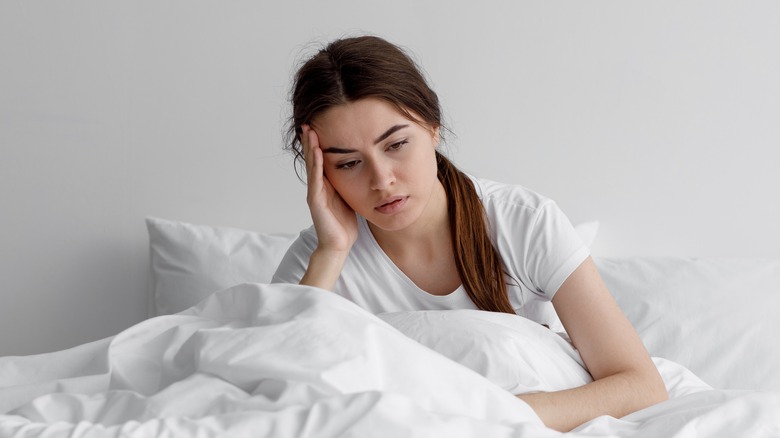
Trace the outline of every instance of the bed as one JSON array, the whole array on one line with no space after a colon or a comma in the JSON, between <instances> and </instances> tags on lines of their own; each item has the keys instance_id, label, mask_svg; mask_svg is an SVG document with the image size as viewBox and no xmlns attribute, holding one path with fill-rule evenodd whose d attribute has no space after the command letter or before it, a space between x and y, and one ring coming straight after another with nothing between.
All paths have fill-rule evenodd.
<instances>
[{"instance_id":1,"label":"bed","mask_svg":"<svg viewBox=\"0 0 780 438\"><path fill-rule=\"evenodd\" d=\"M543 426L533 411L512 393L558 390L587 383L590 378L575 349L560 335L520 317L472 310L409 312L372 315L336 295L305 286L268 284L270 277L294 235L262 233L148 218L151 263L150 318L112 337L62 351L38 355L0 358L0 436L291 436L321 437L352 436L540 437L561 435ZM765 259L655 257L595 258L609 289L642 337L670 392L670 400L619 419L601 416L575 429L568 435L596 437L780 436L780 352L775 337L779 334L780 260ZM590 241L596 236L597 223L578 225L582 237Z\"/></svg>"}]
</instances>

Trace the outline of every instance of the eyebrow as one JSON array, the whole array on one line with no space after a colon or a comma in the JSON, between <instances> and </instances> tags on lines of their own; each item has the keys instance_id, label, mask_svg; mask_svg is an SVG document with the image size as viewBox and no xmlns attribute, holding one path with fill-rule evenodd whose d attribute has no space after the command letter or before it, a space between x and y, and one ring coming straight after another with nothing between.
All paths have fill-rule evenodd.
<instances>
[{"instance_id":1,"label":"eyebrow","mask_svg":"<svg viewBox=\"0 0 780 438\"><path fill-rule=\"evenodd\" d=\"M375 145L381 142L386 139L394 133L409 126L408 124L398 124L400 125L395 125L390 128L374 140ZM329 147L322 149L322 153L327 153L346 154L350 153L357 152L357 150L338 147Z\"/></svg>"},{"instance_id":2,"label":"eyebrow","mask_svg":"<svg viewBox=\"0 0 780 438\"><path fill-rule=\"evenodd\" d=\"M404 124L402 125L396 125L390 128L384 133L374 140L375 145L379 143L387 138L394 133L409 126L408 124Z\"/></svg>"}]
</instances>

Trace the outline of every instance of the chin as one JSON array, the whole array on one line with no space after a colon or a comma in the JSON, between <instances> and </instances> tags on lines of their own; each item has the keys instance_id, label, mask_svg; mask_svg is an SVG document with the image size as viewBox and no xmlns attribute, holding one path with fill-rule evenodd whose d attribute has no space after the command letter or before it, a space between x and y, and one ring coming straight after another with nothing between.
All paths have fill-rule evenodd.
<instances>
[{"instance_id":1,"label":"chin","mask_svg":"<svg viewBox=\"0 0 780 438\"><path fill-rule=\"evenodd\" d=\"M384 231L389 232L400 231L408 227L408 224L404 223L401 223L397 221L372 221L368 220L373 226L378 228Z\"/></svg>"},{"instance_id":2,"label":"chin","mask_svg":"<svg viewBox=\"0 0 780 438\"><path fill-rule=\"evenodd\" d=\"M380 215L378 218L375 214L373 217L367 219L372 225L384 231L389 232L400 231L405 229L411 225L414 221L409 219L408 215L400 214L399 215L389 216Z\"/></svg>"}]
</instances>

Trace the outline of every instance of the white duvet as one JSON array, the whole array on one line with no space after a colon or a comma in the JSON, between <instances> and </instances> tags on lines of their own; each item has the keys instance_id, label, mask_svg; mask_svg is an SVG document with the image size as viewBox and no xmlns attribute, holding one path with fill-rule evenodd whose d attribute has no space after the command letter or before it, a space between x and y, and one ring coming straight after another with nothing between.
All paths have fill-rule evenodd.
<instances>
[{"instance_id":1,"label":"white duvet","mask_svg":"<svg viewBox=\"0 0 780 438\"><path fill-rule=\"evenodd\" d=\"M201 304L182 313L146 320L114 337L60 352L34 356L0 358L0 436L83 437L123 436L392 437L540 437L560 435L544 427L530 407L511 394L531 390L552 390L581 385L590 379L574 349L558 335L519 317L476 311L409 312L374 316L336 295L304 286L243 284L215 294ZM780 436L780 392L712 390L683 367L661 359L655 359L673 399L621 419L601 417L580 426L570 436L685 437Z\"/></svg>"}]
</instances>

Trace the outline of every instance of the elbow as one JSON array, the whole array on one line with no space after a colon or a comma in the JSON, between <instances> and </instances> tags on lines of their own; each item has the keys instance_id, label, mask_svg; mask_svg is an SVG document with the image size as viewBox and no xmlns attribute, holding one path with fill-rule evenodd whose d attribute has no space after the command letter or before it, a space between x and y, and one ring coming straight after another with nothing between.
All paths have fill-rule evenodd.
<instances>
[{"instance_id":1,"label":"elbow","mask_svg":"<svg viewBox=\"0 0 780 438\"><path fill-rule=\"evenodd\" d=\"M636 387L643 393L641 398L644 402L646 408L647 407L660 403L669 399L668 391L663 380L655 367L641 374L641 383Z\"/></svg>"},{"instance_id":2,"label":"elbow","mask_svg":"<svg viewBox=\"0 0 780 438\"><path fill-rule=\"evenodd\" d=\"M626 390L624 396L629 398L624 400L623 408L610 415L620 417L660 403L669 399L668 391L663 380L655 367L622 372L614 376L620 376L619 379L623 381L623 386Z\"/></svg>"},{"instance_id":3,"label":"elbow","mask_svg":"<svg viewBox=\"0 0 780 438\"><path fill-rule=\"evenodd\" d=\"M656 399L653 404L659 403L665 401L669 400L669 394L664 382L659 375L658 382L655 386L655 392L654 392Z\"/></svg>"}]
</instances>

